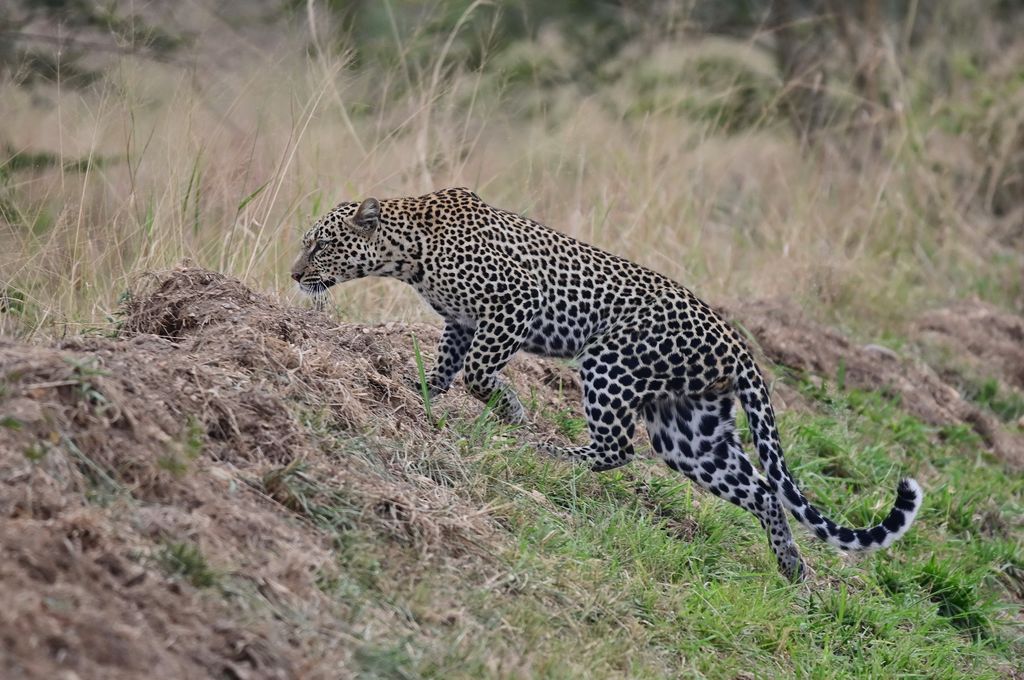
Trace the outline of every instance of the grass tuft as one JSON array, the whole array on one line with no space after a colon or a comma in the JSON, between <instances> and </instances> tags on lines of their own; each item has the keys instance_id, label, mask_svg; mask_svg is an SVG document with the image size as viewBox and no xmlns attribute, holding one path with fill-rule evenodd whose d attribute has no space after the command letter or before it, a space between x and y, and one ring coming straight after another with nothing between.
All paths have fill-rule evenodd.
<instances>
[{"instance_id":1,"label":"grass tuft","mask_svg":"<svg viewBox=\"0 0 1024 680\"><path fill-rule=\"evenodd\" d=\"M166 545L157 557L157 561L168 574L185 578L189 583L198 588L209 588L218 584L219 576L208 564L198 546L182 542L174 542Z\"/></svg>"}]
</instances>

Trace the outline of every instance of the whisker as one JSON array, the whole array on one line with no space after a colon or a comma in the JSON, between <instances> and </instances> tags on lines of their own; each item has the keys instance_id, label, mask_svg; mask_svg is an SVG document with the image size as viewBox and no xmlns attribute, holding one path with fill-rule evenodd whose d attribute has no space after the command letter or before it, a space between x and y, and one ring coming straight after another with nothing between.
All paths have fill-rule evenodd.
<instances>
[{"instance_id":1,"label":"whisker","mask_svg":"<svg viewBox=\"0 0 1024 680\"><path fill-rule=\"evenodd\" d=\"M318 284L312 292L311 296L314 310L319 312L323 312L326 310L328 300L327 287L322 284Z\"/></svg>"}]
</instances>

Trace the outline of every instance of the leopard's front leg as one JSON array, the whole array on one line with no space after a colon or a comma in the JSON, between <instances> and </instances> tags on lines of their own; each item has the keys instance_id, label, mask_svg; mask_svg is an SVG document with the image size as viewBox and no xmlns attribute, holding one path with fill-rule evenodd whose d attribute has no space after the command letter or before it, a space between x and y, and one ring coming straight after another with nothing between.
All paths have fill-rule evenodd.
<instances>
[{"instance_id":1,"label":"leopard's front leg","mask_svg":"<svg viewBox=\"0 0 1024 680\"><path fill-rule=\"evenodd\" d=\"M479 254L490 263L491 279L487 282L468 282L464 295L468 300L468 312L475 321L475 327L468 341L468 346L458 357L462 362L456 361L456 352L451 353L453 360L446 364L443 358L439 358L438 381L443 386L446 378L444 370L455 372L461 362L466 390L479 400L492 405L497 416L510 423L523 423L526 419L525 410L510 384L500 376L500 372L520 348L528 335L531 323L540 310L542 294L532 274L499 250L491 250ZM451 345L460 347L465 338L451 329ZM441 345L446 345L449 331L447 326ZM452 268L457 270L461 264L453 262Z\"/></svg>"},{"instance_id":2,"label":"leopard's front leg","mask_svg":"<svg viewBox=\"0 0 1024 680\"><path fill-rule=\"evenodd\" d=\"M428 395L432 398L447 391L450 387L455 377L462 368L474 335L474 328L448 319L439 343L435 366L427 378ZM416 388L421 388L417 383Z\"/></svg>"},{"instance_id":3,"label":"leopard's front leg","mask_svg":"<svg viewBox=\"0 0 1024 680\"><path fill-rule=\"evenodd\" d=\"M493 405L494 412L504 421L516 424L525 423L526 411L511 385L499 374L522 345L527 328L526 323L517 322L509 315L504 314L480 322L472 339L465 363L464 380L468 391L482 402Z\"/></svg>"}]
</instances>

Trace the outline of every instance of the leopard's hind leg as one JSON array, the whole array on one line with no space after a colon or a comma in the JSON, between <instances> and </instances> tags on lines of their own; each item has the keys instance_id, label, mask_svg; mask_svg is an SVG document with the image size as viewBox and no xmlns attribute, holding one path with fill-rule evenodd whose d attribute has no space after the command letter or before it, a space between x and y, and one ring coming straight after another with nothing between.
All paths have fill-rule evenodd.
<instances>
[{"instance_id":1,"label":"leopard's hind leg","mask_svg":"<svg viewBox=\"0 0 1024 680\"><path fill-rule=\"evenodd\" d=\"M792 537L784 509L764 478L754 468L742 448L735 431L733 394L704 396L690 398L676 395L661 397L645 404L642 411L653 448L669 467L682 473L699 485L718 496L749 511L755 515L768 534L768 539L781 571L792 580L803 579L804 564Z\"/></svg>"},{"instance_id":2,"label":"leopard's hind leg","mask_svg":"<svg viewBox=\"0 0 1024 680\"><path fill-rule=\"evenodd\" d=\"M634 456L633 438L635 433L635 418L632 405L627 401L627 396L618 385L612 386L607 378L597 371L583 369L581 373L583 381L584 407L591 442L584 446L572 447L561 447L548 444L539 445L541 450L557 458L587 464L593 471L606 471L627 464Z\"/></svg>"}]
</instances>

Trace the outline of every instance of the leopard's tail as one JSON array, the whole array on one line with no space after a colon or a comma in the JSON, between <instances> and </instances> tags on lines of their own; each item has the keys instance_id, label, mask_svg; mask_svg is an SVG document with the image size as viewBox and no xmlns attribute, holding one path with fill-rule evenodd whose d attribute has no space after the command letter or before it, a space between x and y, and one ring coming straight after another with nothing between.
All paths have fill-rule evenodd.
<instances>
[{"instance_id":1,"label":"leopard's tail","mask_svg":"<svg viewBox=\"0 0 1024 680\"><path fill-rule=\"evenodd\" d=\"M886 548L908 531L922 505L923 492L917 481L905 477L898 483L896 502L886 518L879 524L870 528L856 529L841 527L813 507L798 487L788 470L782 454L782 449L766 385L756 368L752 368L738 384L738 397L746 414L761 465L772 489L783 504L796 519L822 540L837 548L848 551L865 551Z\"/></svg>"}]
</instances>

